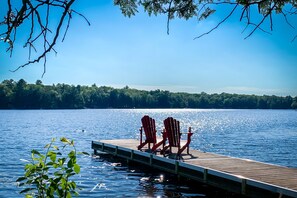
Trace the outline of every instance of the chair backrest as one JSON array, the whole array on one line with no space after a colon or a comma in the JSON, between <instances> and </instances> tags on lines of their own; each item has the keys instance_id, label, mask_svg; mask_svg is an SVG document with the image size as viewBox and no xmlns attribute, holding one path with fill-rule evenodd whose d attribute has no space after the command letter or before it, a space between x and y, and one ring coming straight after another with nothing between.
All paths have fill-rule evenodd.
<instances>
[{"instance_id":1,"label":"chair backrest","mask_svg":"<svg viewBox=\"0 0 297 198\"><path fill-rule=\"evenodd\" d=\"M180 130L180 126L179 121L171 117L168 117L168 118L164 120L164 124L168 140L169 144L169 146L178 147L180 146L180 139L181 135Z\"/></svg>"},{"instance_id":2,"label":"chair backrest","mask_svg":"<svg viewBox=\"0 0 297 198\"><path fill-rule=\"evenodd\" d=\"M156 143L156 133L155 120L150 117L146 115L141 119L142 123L142 126L144 130L146 137L146 142L151 143Z\"/></svg>"}]
</instances>

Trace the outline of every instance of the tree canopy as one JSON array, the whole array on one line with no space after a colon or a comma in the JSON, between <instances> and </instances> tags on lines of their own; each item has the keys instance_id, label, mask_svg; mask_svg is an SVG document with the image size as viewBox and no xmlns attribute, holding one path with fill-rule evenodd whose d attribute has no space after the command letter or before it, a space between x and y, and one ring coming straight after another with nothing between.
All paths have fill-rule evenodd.
<instances>
[{"instance_id":1,"label":"tree canopy","mask_svg":"<svg viewBox=\"0 0 297 198\"><path fill-rule=\"evenodd\" d=\"M76 14L84 18L90 26L89 21L80 13L73 9L73 6L77 0L27 0L17 1L7 0L0 3L4 12L0 18L0 42L7 44L7 51L12 55L15 42L19 39L23 44L24 48L28 48L29 61L17 67L15 71L30 64L43 61L44 65L44 74L46 70L47 54L51 52L56 53L55 47L57 42L64 40L74 14ZM274 14L278 14L283 15L284 23L293 28L294 27L290 20L290 16L295 16L297 12L297 0L227 0L223 1L219 0L114 0L114 4L119 7L124 15L130 17L136 14L141 8L150 15L167 15L167 29L169 33L169 21L178 18L187 19L195 17L199 20L205 20L214 13L218 9L223 6L231 8L221 20L218 24L208 31L196 37L199 38L211 32L217 28L231 16L237 12L239 20L246 24L246 27L249 31L245 38L251 36L256 30L260 30L269 33L273 30L273 20ZM59 17L55 24L50 24L48 19L57 14ZM270 29L266 30L263 26L267 21ZM255 14L260 16L260 20L256 20ZM26 35L19 36L20 32ZM297 37L295 36L292 41Z\"/></svg>"}]
</instances>

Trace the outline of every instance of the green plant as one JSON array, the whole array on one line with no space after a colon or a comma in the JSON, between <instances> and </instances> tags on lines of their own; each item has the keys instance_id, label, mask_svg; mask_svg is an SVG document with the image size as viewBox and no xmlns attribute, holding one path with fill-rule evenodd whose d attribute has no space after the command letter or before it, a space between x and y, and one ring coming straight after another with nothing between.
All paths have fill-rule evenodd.
<instances>
[{"instance_id":1,"label":"green plant","mask_svg":"<svg viewBox=\"0 0 297 198\"><path fill-rule=\"evenodd\" d=\"M53 138L50 143L45 146L46 151L44 155L37 151L33 149L31 152L31 162L25 165L25 172L24 176L18 178L16 181L19 182L19 186L25 186L25 188L19 193L26 194L26 198L31 198L35 197L40 198L51 197L69 198L73 195L78 195L76 182L69 179L73 176L80 173L80 167L76 159L78 154L74 145L74 140L71 141L64 137L59 139L62 146L62 150L56 145L54 145L57 139ZM66 151L70 153L66 155L61 152ZM83 155L88 153L82 152Z\"/></svg>"}]
</instances>

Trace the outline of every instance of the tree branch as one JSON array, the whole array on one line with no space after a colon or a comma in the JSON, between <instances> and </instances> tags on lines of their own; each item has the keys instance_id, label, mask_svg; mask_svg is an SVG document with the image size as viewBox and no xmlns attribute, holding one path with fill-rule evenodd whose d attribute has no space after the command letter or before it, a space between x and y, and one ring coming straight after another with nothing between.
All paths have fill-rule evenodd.
<instances>
[{"instance_id":1,"label":"tree branch","mask_svg":"<svg viewBox=\"0 0 297 198\"><path fill-rule=\"evenodd\" d=\"M29 21L29 26L28 35L23 46L24 48L28 48L28 59L29 59L26 63L19 66L15 69L10 71L14 72L33 63L37 63L43 60L43 72L42 77L46 72L47 54L53 51L57 53L54 48L60 36L63 27L65 27L65 31L62 37L62 43L66 37L70 24L72 17L72 12L77 14L85 19L90 26L90 22L83 15L71 9L73 4L77 0L22 0L19 11L17 5L12 4L11 0L7 0L7 13L4 19L4 21L0 22L0 26L6 26L6 31L0 32L0 36L4 36L5 37L0 39L8 44L7 52L8 50L12 56L14 45L17 39L17 31L20 27L25 21ZM56 27L50 26L49 20L55 11L55 15L61 13L58 23ZM32 55L32 48L36 54L38 48L41 49L41 53L37 54L36 58L31 59ZM42 47L35 47L40 40L42 43ZM53 31L49 29L53 27ZM66 28L64 25L66 22Z\"/></svg>"},{"instance_id":2,"label":"tree branch","mask_svg":"<svg viewBox=\"0 0 297 198\"><path fill-rule=\"evenodd\" d=\"M236 9L238 5L239 4L236 4L230 13L221 21L213 28L207 32L204 33L194 38L195 39L193 40L198 39L210 33L216 29L223 23L233 14Z\"/></svg>"}]
</instances>

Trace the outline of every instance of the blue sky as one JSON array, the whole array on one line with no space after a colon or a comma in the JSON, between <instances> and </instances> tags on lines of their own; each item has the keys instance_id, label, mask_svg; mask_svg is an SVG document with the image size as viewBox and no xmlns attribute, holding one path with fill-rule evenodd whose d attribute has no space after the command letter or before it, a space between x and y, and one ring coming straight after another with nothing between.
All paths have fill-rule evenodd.
<instances>
[{"instance_id":1,"label":"blue sky","mask_svg":"<svg viewBox=\"0 0 297 198\"><path fill-rule=\"evenodd\" d=\"M78 0L75 5L76 10L85 15L91 21L91 26L87 25L83 19L78 16L74 17L66 38L63 43L59 42L56 47L58 54L48 55L46 75L42 78L43 66L39 64L30 65L13 73L9 71L27 61L28 55L27 51L21 48L22 42L18 42L12 58L7 54L3 53L5 46L0 44L1 51L0 58L0 81L7 79L18 80L22 78L31 83L35 83L36 79L41 79L44 84L63 83L78 85L90 85L95 83L99 86L103 85L121 88L127 85L133 88L149 90L161 89L176 92L205 93L219 93L223 92L244 94L271 95L288 95L297 96L297 40L291 44L291 40L297 32L284 23L281 16L276 16L274 22L274 30L271 35L258 31L253 34L249 39L244 39L248 32L241 33L245 25L238 22L238 16L230 19L214 32L199 39L192 40L197 36L215 26L223 16L227 14L226 9L216 13L215 15L203 22L193 19L187 21L178 19L171 21L170 26L170 35L166 33L166 16L148 17L143 11L131 18L124 17L119 8L114 6L111 0L94 1L90 0L80 1ZM297 21L295 16L292 21ZM56 18L51 18L53 23Z\"/></svg>"}]
</instances>

